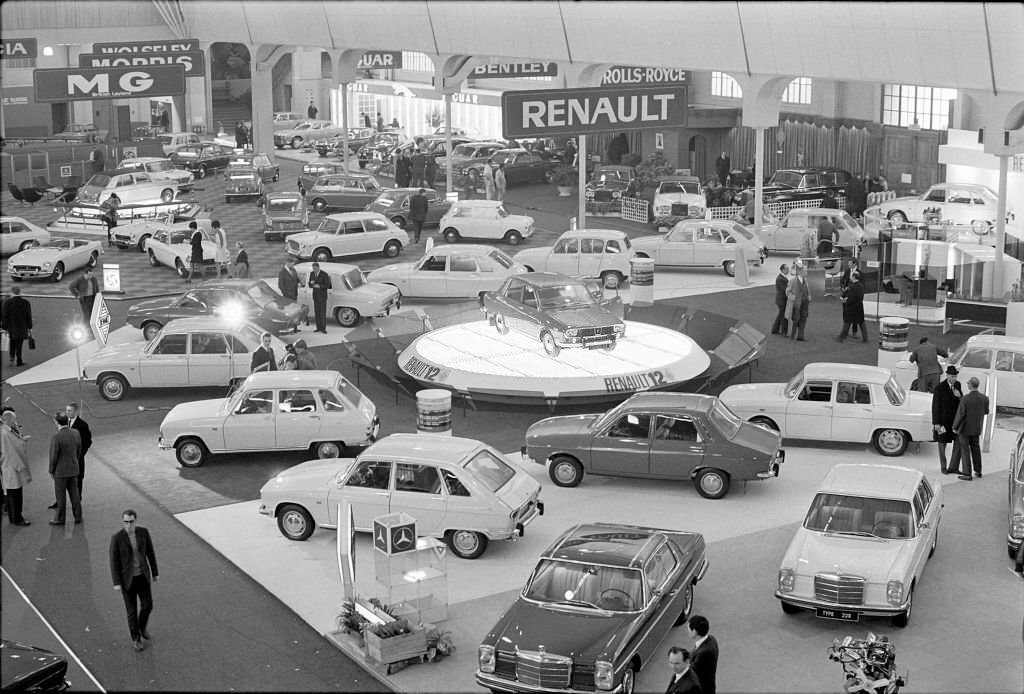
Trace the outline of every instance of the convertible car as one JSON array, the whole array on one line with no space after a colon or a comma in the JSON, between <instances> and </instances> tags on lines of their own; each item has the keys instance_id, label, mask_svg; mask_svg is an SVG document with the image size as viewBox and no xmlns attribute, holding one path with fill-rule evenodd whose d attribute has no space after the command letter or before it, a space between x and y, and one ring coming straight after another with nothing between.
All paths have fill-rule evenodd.
<instances>
[{"instance_id":1,"label":"convertible car","mask_svg":"<svg viewBox=\"0 0 1024 694\"><path fill-rule=\"evenodd\" d=\"M8 260L8 275L14 280L47 278L55 282L60 281L66 273L84 267L94 267L103 251L101 242L97 240L54 238L46 244L30 247L11 256Z\"/></svg>"}]
</instances>

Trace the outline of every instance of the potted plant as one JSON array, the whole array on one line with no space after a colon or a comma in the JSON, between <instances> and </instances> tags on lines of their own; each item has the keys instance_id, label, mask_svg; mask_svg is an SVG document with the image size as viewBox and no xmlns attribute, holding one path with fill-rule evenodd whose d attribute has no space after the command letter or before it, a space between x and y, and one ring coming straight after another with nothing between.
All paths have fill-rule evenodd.
<instances>
[{"instance_id":1,"label":"potted plant","mask_svg":"<svg viewBox=\"0 0 1024 694\"><path fill-rule=\"evenodd\" d=\"M551 175L551 181L557 188L559 197L570 197L577 181L578 177L578 172L574 168L564 165L559 165L552 170Z\"/></svg>"}]
</instances>

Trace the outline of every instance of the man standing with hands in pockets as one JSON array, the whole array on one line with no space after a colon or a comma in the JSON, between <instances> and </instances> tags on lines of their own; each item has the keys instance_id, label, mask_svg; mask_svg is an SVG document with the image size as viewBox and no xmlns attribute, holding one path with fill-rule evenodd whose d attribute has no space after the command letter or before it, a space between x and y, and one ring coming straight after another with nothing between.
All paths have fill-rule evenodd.
<instances>
[{"instance_id":1,"label":"man standing with hands in pockets","mask_svg":"<svg viewBox=\"0 0 1024 694\"><path fill-rule=\"evenodd\" d=\"M122 511L122 529L113 535L110 542L109 559L114 589L121 592L125 605L133 650L144 651L142 639L151 640L147 628L152 606L151 582L155 583L158 579L158 570L152 541L146 528L136 526L137 514L132 508Z\"/></svg>"},{"instance_id":2,"label":"man standing with hands in pockets","mask_svg":"<svg viewBox=\"0 0 1024 694\"><path fill-rule=\"evenodd\" d=\"M316 330L318 332L326 334L326 309L328 292L332 287L331 281L329 275L321 270L319 263L313 262L308 281L308 285L312 291L312 298L314 307Z\"/></svg>"}]
</instances>

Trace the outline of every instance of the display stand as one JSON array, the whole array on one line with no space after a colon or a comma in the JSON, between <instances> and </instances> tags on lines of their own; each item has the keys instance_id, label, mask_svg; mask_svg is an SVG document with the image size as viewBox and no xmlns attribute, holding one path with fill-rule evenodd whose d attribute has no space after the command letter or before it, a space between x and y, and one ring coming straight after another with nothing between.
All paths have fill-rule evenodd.
<instances>
[{"instance_id":1,"label":"display stand","mask_svg":"<svg viewBox=\"0 0 1024 694\"><path fill-rule=\"evenodd\" d=\"M446 546L436 538L422 537L417 539L415 549L394 554L389 554L379 550L374 553L374 567L377 586L376 594L389 605L396 617L404 617L412 624L421 623L435 623L444 621L448 618L447 607Z\"/></svg>"}]
</instances>

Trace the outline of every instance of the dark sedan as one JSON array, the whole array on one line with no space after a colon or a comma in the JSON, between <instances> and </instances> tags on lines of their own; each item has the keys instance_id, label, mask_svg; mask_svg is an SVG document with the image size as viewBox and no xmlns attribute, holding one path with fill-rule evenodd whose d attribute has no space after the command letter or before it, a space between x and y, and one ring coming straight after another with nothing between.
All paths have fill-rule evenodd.
<instances>
[{"instance_id":1,"label":"dark sedan","mask_svg":"<svg viewBox=\"0 0 1024 694\"><path fill-rule=\"evenodd\" d=\"M629 166L615 165L606 165L596 169L591 180L587 184L585 190L585 198L589 202L608 204L612 210L621 207L621 198L635 177L635 169Z\"/></svg>"},{"instance_id":2,"label":"dark sedan","mask_svg":"<svg viewBox=\"0 0 1024 694\"><path fill-rule=\"evenodd\" d=\"M705 538L699 533L615 524L595 523L578 525L564 532L543 552L523 591L478 646L477 683L493 692L563 692L610 691L633 694L637 674L652 661L660 665L663 660L662 641L671 629L687 619L692 608L694 587L704 576L708 567Z\"/></svg>"},{"instance_id":3,"label":"dark sedan","mask_svg":"<svg viewBox=\"0 0 1024 694\"><path fill-rule=\"evenodd\" d=\"M554 164L548 159L543 157L537 153L522 149L499 149L486 161L472 164L461 169L461 173L468 178L470 184L478 188L482 185L482 172L484 166L489 166L495 171L503 164L507 186L511 186L532 183L550 182L550 177Z\"/></svg>"},{"instance_id":4,"label":"dark sedan","mask_svg":"<svg viewBox=\"0 0 1024 694\"><path fill-rule=\"evenodd\" d=\"M396 226L406 229L409 217L410 198L418 192L419 188L397 188L386 190L366 206L366 210L382 214L392 221ZM440 220L448 211L451 207L451 202L444 199L433 189L426 189L424 194L428 202L428 210L424 226L437 226Z\"/></svg>"},{"instance_id":5,"label":"dark sedan","mask_svg":"<svg viewBox=\"0 0 1024 694\"><path fill-rule=\"evenodd\" d=\"M842 196L851 177L850 172L835 168L810 168L806 169L778 169L764 186L764 202L783 202L803 200L818 200L828 195L835 197ZM752 188L742 192L736 196L737 204L744 205L755 195Z\"/></svg>"},{"instance_id":6,"label":"dark sedan","mask_svg":"<svg viewBox=\"0 0 1024 694\"><path fill-rule=\"evenodd\" d=\"M360 168L365 168L369 162L381 163L388 160L391 151L407 138L400 132L386 131L375 133L366 143L357 150L357 156Z\"/></svg>"},{"instance_id":7,"label":"dark sedan","mask_svg":"<svg viewBox=\"0 0 1024 694\"><path fill-rule=\"evenodd\" d=\"M546 418L529 427L522 453L529 459L540 464L549 464L549 476L558 486L575 487L582 481L585 471L600 475L673 480L693 480L699 495L717 500L727 494L732 480L751 480L777 477L785 454L780 448L781 437L777 432L743 421L714 396L677 393L639 393L605 413Z\"/></svg>"},{"instance_id":8,"label":"dark sedan","mask_svg":"<svg viewBox=\"0 0 1024 694\"><path fill-rule=\"evenodd\" d=\"M347 172L343 162L321 161L313 161L305 164L297 180L298 190L303 193L313 187L319 177L330 174L342 174Z\"/></svg>"},{"instance_id":9,"label":"dark sedan","mask_svg":"<svg viewBox=\"0 0 1024 694\"><path fill-rule=\"evenodd\" d=\"M141 329L146 339L152 339L166 323L173 319L186 317L219 314L224 316L226 320L248 320L275 334L297 331L300 323L306 322L308 310L306 306L289 301L272 289L265 281L257 279L235 279L231 280L211 280L200 284L178 297L165 297L145 300L132 305L128 310L127 322L133 326Z\"/></svg>"},{"instance_id":10,"label":"dark sedan","mask_svg":"<svg viewBox=\"0 0 1024 694\"><path fill-rule=\"evenodd\" d=\"M223 145L212 143L201 143L181 146L170 157L171 161L179 168L183 168L192 172L197 180L204 178L208 172L226 168L228 164L235 156L233 149Z\"/></svg>"},{"instance_id":11,"label":"dark sedan","mask_svg":"<svg viewBox=\"0 0 1024 694\"><path fill-rule=\"evenodd\" d=\"M65 657L44 649L3 639L0 643L0 659L2 676L0 680L3 692L64 692L71 686L66 679L68 663Z\"/></svg>"},{"instance_id":12,"label":"dark sedan","mask_svg":"<svg viewBox=\"0 0 1024 694\"><path fill-rule=\"evenodd\" d=\"M362 211L380 195L383 189L374 177L368 174L357 173L327 174L319 177L312 186L306 189L306 194L309 205L317 212L336 211Z\"/></svg>"}]
</instances>

